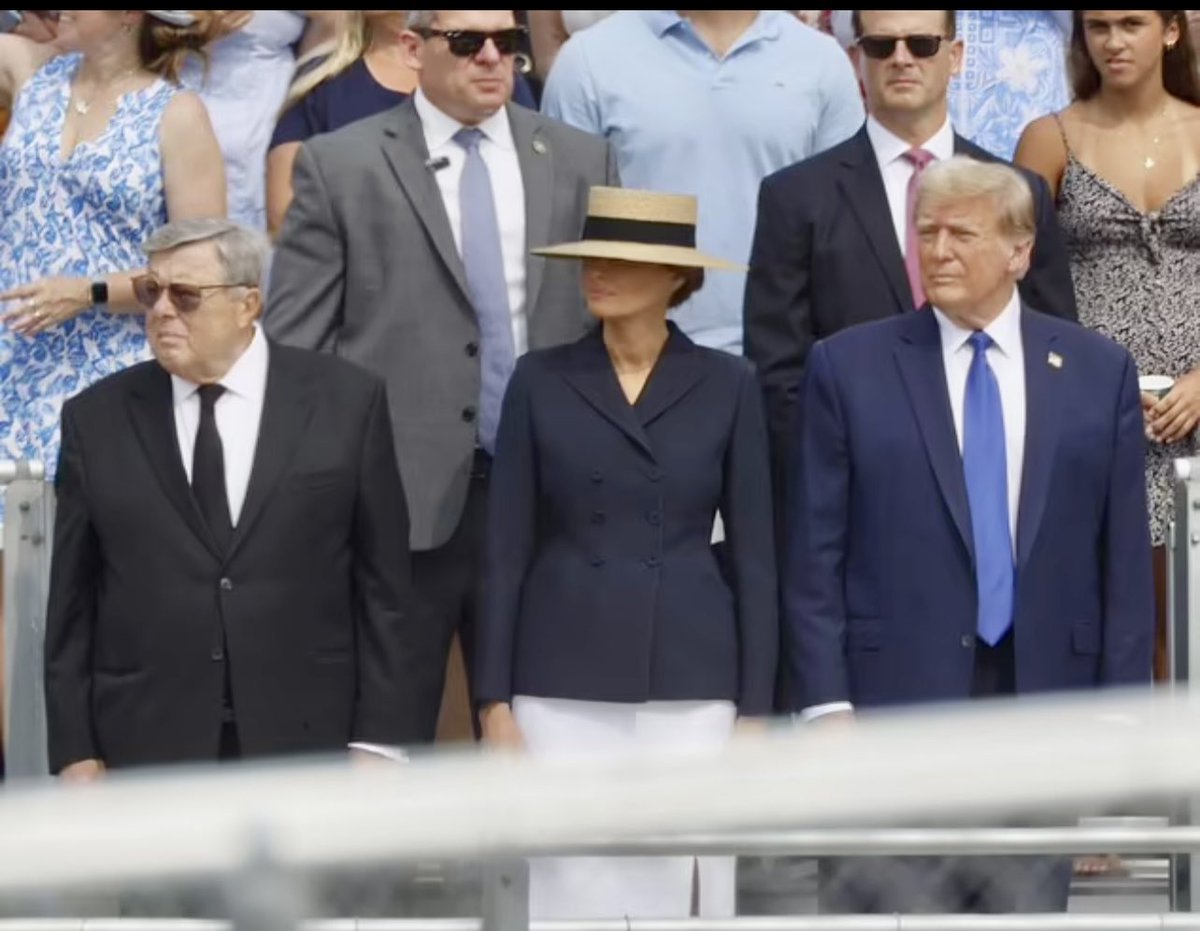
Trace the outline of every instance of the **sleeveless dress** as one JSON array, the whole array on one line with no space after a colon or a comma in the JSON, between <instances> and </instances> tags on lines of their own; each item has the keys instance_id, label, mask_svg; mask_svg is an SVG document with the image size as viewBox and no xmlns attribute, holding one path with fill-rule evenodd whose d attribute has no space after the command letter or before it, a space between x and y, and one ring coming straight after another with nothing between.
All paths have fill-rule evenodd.
<instances>
[{"instance_id":1,"label":"sleeveless dress","mask_svg":"<svg viewBox=\"0 0 1200 931\"><path fill-rule=\"evenodd\" d=\"M0 291L56 276L90 278L146 266L140 244L167 219L158 135L162 116L177 88L161 80L147 88L124 95L103 134L79 145L65 162L61 156L61 139L69 102L71 80L81 61L77 53L52 59L29 80L16 100L9 129L0 146ZM0 459L42 459L51 479L57 466L60 410L65 400L101 378L149 357L142 316L92 309L31 339L0 325ZM3 522L3 501L0 495L0 527ZM0 312L14 308L0 303Z\"/></svg>"},{"instance_id":2,"label":"sleeveless dress","mask_svg":"<svg viewBox=\"0 0 1200 931\"><path fill-rule=\"evenodd\" d=\"M1081 323L1127 347L1136 362L1139 375L1164 375L1177 378L1194 369L1200 360L1200 175L1181 188L1157 211L1143 214L1115 187L1075 158L1068 145L1068 162L1060 184L1058 218L1068 249ZM1200 447L1195 433L1185 440L1171 445L1147 442L1147 480L1153 544L1164 545L1173 505L1173 459L1198 455Z\"/></svg>"}]
</instances>

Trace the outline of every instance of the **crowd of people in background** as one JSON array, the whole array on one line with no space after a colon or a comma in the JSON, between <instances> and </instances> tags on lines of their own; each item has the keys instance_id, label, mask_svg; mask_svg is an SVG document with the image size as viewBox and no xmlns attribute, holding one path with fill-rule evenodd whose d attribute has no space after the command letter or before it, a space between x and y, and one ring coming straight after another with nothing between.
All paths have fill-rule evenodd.
<instances>
[{"instance_id":1,"label":"crowd of people in background","mask_svg":"<svg viewBox=\"0 0 1200 931\"><path fill-rule=\"evenodd\" d=\"M780 711L818 727L887 705L1135 684L1165 677L1166 544L1172 459L1196 454L1200 410L1200 86L1189 11L15 11L0 42L0 103L11 109L0 152L0 458L42 460L59 496L47 634L46 683L53 771L86 782L112 767L335 750L386 757L450 732L545 758L671 743L707 753ZM531 873L536 917L684 916L692 905L693 860L667 857L652 864L544 860ZM900 889L830 863L826 908L837 911L1044 910L1065 907L1066 873L1054 867L997 892L966 876L952 894L911 872ZM732 864L712 859L697 868L702 914L732 912Z\"/></svg>"}]
</instances>

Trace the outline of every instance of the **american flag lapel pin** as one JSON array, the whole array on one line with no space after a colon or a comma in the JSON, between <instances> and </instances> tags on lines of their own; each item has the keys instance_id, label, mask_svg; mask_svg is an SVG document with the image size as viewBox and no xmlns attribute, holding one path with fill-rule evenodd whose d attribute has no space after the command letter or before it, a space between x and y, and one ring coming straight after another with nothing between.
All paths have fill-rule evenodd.
<instances>
[{"instance_id":1,"label":"american flag lapel pin","mask_svg":"<svg viewBox=\"0 0 1200 931\"><path fill-rule=\"evenodd\" d=\"M543 155L547 152L547 147L544 141L539 138L535 138L532 143L532 148L536 154Z\"/></svg>"},{"instance_id":2,"label":"american flag lapel pin","mask_svg":"<svg viewBox=\"0 0 1200 931\"><path fill-rule=\"evenodd\" d=\"M1052 351L1049 352L1047 360L1049 365L1053 368L1057 369L1061 369L1063 365L1063 358L1057 353Z\"/></svg>"}]
</instances>

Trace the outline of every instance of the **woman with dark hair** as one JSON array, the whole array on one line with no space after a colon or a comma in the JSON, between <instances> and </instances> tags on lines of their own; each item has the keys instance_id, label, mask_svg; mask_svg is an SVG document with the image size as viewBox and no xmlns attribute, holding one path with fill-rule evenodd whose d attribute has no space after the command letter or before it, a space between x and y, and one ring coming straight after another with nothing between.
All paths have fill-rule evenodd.
<instances>
[{"instance_id":1,"label":"woman with dark hair","mask_svg":"<svg viewBox=\"0 0 1200 931\"><path fill-rule=\"evenodd\" d=\"M1200 420L1200 294L1200 88L1185 10L1173 11L1075 11L1070 60L1075 100L1067 109L1029 124L1018 147L1016 162L1041 173L1056 194L1059 220L1069 252L1081 321L1128 347L1142 376L1158 376L1171 387L1160 397L1146 390L1142 397L1148 438L1147 473L1158 592L1158 645L1155 662L1157 677L1165 678L1165 541L1172 503L1172 459L1200 453L1195 432Z\"/></svg>"},{"instance_id":2,"label":"woman with dark hair","mask_svg":"<svg viewBox=\"0 0 1200 931\"><path fill-rule=\"evenodd\" d=\"M178 85L185 61L208 43L212 18L201 11L62 11L56 43L39 44L19 36L0 35L0 102L14 101L12 121L0 147L0 321L0 458L41 459L52 475L57 458L59 413L62 401L95 381L148 356L141 311L133 295L131 277L146 266L141 246L152 231L169 220L226 214L225 178L219 148L202 101Z\"/></svg>"}]
</instances>

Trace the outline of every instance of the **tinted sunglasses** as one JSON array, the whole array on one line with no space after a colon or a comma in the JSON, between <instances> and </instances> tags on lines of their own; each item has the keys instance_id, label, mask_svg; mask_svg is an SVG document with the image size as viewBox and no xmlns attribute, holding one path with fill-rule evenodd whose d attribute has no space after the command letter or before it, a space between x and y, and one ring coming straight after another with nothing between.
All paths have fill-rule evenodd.
<instances>
[{"instance_id":1,"label":"tinted sunglasses","mask_svg":"<svg viewBox=\"0 0 1200 931\"><path fill-rule=\"evenodd\" d=\"M423 28L414 30L424 38L441 37L445 39L452 55L462 58L470 58L478 55L490 38L498 52L503 56L513 55L520 51L521 42L526 32L522 26L488 32L473 30L442 30L434 28Z\"/></svg>"},{"instance_id":2,"label":"tinted sunglasses","mask_svg":"<svg viewBox=\"0 0 1200 931\"><path fill-rule=\"evenodd\" d=\"M241 287L251 287L248 285L232 284L197 285L174 283L166 286L155 276L150 273L133 277L131 282L135 298L142 307L148 310L152 310L165 290L172 305L182 313L192 313L200 307L206 291Z\"/></svg>"},{"instance_id":3,"label":"tinted sunglasses","mask_svg":"<svg viewBox=\"0 0 1200 931\"><path fill-rule=\"evenodd\" d=\"M898 43L903 42L912 56L916 58L930 58L937 54L941 44L947 37L931 34L918 34L903 36L861 36L857 43L867 57L878 60L886 60L894 54Z\"/></svg>"}]
</instances>

